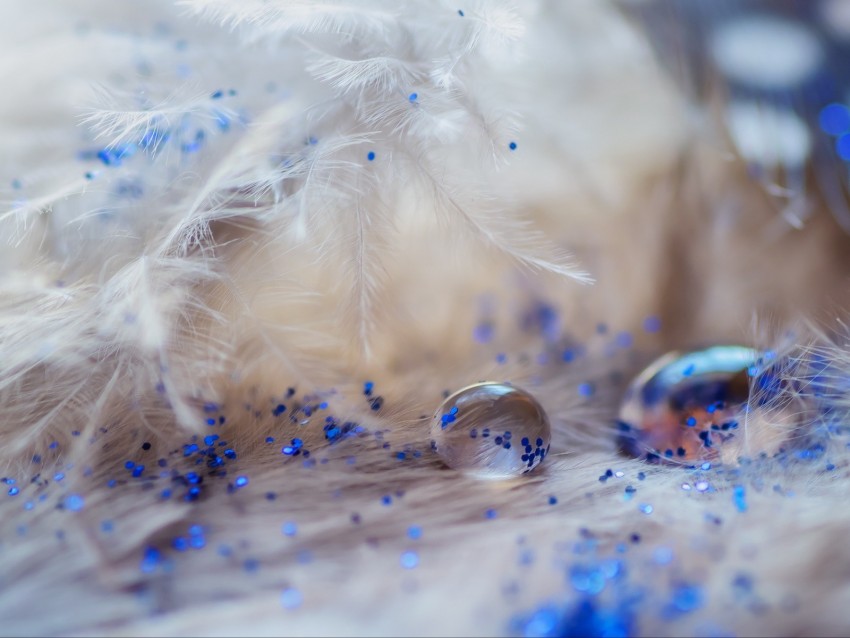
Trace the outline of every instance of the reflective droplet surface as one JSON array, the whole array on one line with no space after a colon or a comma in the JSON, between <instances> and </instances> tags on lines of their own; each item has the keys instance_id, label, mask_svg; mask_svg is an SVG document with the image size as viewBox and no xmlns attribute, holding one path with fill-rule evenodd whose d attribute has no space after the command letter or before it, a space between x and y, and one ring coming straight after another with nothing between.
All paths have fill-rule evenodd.
<instances>
[{"instance_id":1,"label":"reflective droplet surface","mask_svg":"<svg viewBox=\"0 0 850 638\"><path fill-rule=\"evenodd\" d=\"M725 345L687 353L674 351L658 359L637 376L626 392L619 414L620 446L627 453L652 460L665 459L676 463L717 457L723 445L740 437L743 421L749 414L750 382L761 356L758 351L743 346Z\"/></svg>"},{"instance_id":2,"label":"reflective droplet surface","mask_svg":"<svg viewBox=\"0 0 850 638\"><path fill-rule=\"evenodd\" d=\"M510 384L494 382L482 382L460 389L445 400L433 417L430 428L432 447L449 467L479 478L508 478L529 472L541 463L549 451L551 430L548 418L541 406L531 394Z\"/></svg>"}]
</instances>

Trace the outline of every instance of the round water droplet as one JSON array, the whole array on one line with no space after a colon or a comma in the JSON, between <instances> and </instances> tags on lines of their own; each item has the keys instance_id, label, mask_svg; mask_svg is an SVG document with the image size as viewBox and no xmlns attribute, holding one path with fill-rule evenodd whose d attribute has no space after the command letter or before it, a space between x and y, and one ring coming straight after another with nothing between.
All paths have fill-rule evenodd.
<instances>
[{"instance_id":1,"label":"round water droplet","mask_svg":"<svg viewBox=\"0 0 850 638\"><path fill-rule=\"evenodd\" d=\"M759 354L756 350L740 346L726 345L685 353L674 351L658 359L637 376L627 391L619 412L620 444L624 452L654 460L660 458L675 462L717 457L721 446L735 439L743 429L743 420L747 417L751 377L756 371Z\"/></svg>"},{"instance_id":2,"label":"round water droplet","mask_svg":"<svg viewBox=\"0 0 850 638\"><path fill-rule=\"evenodd\" d=\"M549 450L551 431L547 415L534 397L526 391L506 383L482 382L460 389L446 399L434 415L431 425L432 447L449 467L479 478L510 478L530 471L542 462Z\"/></svg>"}]
</instances>

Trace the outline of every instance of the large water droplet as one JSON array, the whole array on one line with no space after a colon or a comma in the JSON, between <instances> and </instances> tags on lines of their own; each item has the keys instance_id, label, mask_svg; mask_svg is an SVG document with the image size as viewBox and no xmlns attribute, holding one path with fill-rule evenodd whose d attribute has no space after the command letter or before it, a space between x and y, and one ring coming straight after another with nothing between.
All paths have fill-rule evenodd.
<instances>
[{"instance_id":1,"label":"large water droplet","mask_svg":"<svg viewBox=\"0 0 850 638\"><path fill-rule=\"evenodd\" d=\"M483 382L460 389L446 399L434 415L431 425L432 447L449 467L480 478L510 478L530 471L542 462L549 450L551 431L547 415L534 397L526 391L506 383Z\"/></svg>"},{"instance_id":2,"label":"large water droplet","mask_svg":"<svg viewBox=\"0 0 850 638\"><path fill-rule=\"evenodd\" d=\"M627 391L620 409L620 443L623 450L635 456L683 462L716 457L724 445L741 437L745 420L751 415L748 403L752 375L757 374L757 363L761 361L759 351L742 346L724 345L687 353L674 351L658 359L637 376Z\"/></svg>"}]
</instances>

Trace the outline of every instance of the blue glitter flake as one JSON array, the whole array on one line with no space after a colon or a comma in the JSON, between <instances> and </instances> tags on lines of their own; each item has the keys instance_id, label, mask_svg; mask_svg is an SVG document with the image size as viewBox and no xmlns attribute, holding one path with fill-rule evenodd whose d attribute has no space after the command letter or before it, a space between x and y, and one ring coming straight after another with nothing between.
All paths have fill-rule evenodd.
<instances>
[{"instance_id":1,"label":"blue glitter flake","mask_svg":"<svg viewBox=\"0 0 850 638\"><path fill-rule=\"evenodd\" d=\"M406 551L402 553L400 560L402 566L406 569L413 569L418 566L419 562L419 557L417 553L413 551Z\"/></svg>"},{"instance_id":2,"label":"blue glitter flake","mask_svg":"<svg viewBox=\"0 0 850 638\"><path fill-rule=\"evenodd\" d=\"M412 103L416 102L418 98L418 94L416 92L412 93L408 96L408 100Z\"/></svg>"},{"instance_id":3,"label":"blue glitter flake","mask_svg":"<svg viewBox=\"0 0 850 638\"><path fill-rule=\"evenodd\" d=\"M162 562L162 557L160 551L154 547L149 546L145 550L140 566L141 571L147 573L153 572Z\"/></svg>"},{"instance_id":4,"label":"blue glitter flake","mask_svg":"<svg viewBox=\"0 0 850 638\"><path fill-rule=\"evenodd\" d=\"M249 478L245 476L240 476L236 478L235 483L235 487L240 488L246 486L249 482Z\"/></svg>"},{"instance_id":5,"label":"blue glitter flake","mask_svg":"<svg viewBox=\"0 0 850 638\"><path fill-rule=\"evenodd\" d=\"M577 388L579 395L585 397L592 397L595 391L594 386L590 383L580 383Z\"/></svg>"},{"instance_id":6,"label":"blue glitter flake","mask_svg":"<svg viewBox=\"0 0 850 638\"><path fill-rule=\"evenodd\" d=\"M488 519L495 519L498 515L496 510L491 508L486 510L484 516Z\"/></svg>"},{"instance_id":7,"label":"blue glitter flake","mask_svg":"<svg viewBox=\"0 0 850 638\"><path fill-rule=\"evenodd\" d=\"M296 535L297 531L297 527L296 523L290 521L283 524L282 529L282 533L286 536L291 537Z\"/></svg>"},{"instance_id":8,"label":"blue glitter flake","mask_svg":"<svg viewBox=\"0 0 850 638\"><path fill-rule=\"evenodd\" d=\"M84 498L80 495L75 493L73 494L69 494L64 500L64 507L71 511L79 511L83 509L84 505Z\"/></svg>"},{"instance_id":9,"label":"blue glitter flake","mask_svg":"<svg viewBox=\"0 0 850 638\"><path fill-rule=\"evenodd\" d=\"M512 151L516 150L517 146L517 144L515 141L511 141L508 146L511 151Z\"/></svg>"},{"instance_id":10,"label":"blue glitter flake","mask_svg":"<svg viewBox=\"0 0 850 638\"><path fill-rule=\"evenodd\" d=\"M19 488L17 487L11 487L8 491L9 496L14 496L18 494L19 492Z\"/></svg>"},{"instance_id":11,"label":"blue glitter flake","mask_svg":"<svg viewBox=\"0 0 850 638\"><path fill-rule=\"evenodd\" d=\"M651 334L661 331L662 323L660 318L656 316L650 316L645 319L643 323L643 327L644 331Z\"/></svg>"},{"instance_id":12,"label":"blue glitter flake","mask_svg":"<svg viewBox=\"0 0 850 638\"><path fill-rule=\"evenodd\" d=\"M367 160L370 161L370 162L375 160L376 155L374 151L369 151L367 154Z\"/></svg>"},{"instance_id":13,"label":"blue glitter flake","mask_svg":"<svg viewBox=\"0 0 850 638\"><path fill-rule=\"evenodd\" d=\"M701 607L703 603L703 592L701 587L691 584L683 583L675 586L673 590L670 603L664 610L664 616L668 618L672 618L695 611Z\"/></svg>"},{"instance_id":14,"label":"blue glitter flake","mask_svg":"<svg viewBox=\"0 0 850 638\"><path fill-rule=\"evenodd\" d=\"M172 546L175 550L179 552L183 552L187 550L189 546L188 541L185 537L178 537L172 540Z\"/></svg>"},{"instance_id":15,"label":"blue glitter flake","mask_svg":"<svg viewBox=\"0 0 850 638\"><path fill-rule=\"evenodd\" d=\"M745 488L740 485L735 485L733 492L733 501L738 511L742 513L747 511L748 507L746 500L746 495Z\"/></svg>"},{"instance_id":16,"label":"blue glitter flake","mask_svg":"<svg viewBox=\"0 0 850 638\"><path fill-rule=\"evenodd\" d=\"M845 161L850 160L850 134L846 133L838 138L836 142L836 150L840 158Z\"/></svg>"},{"instance_id":17,"label":"blue glitter flake","mask_svg":"<svg viewBox=\"0 0 850 638\"><path fill-rule=\"evenodd\" d=\"M421 527L413 525L409 527L407 531L407 536L412 540L416 540L420 539L422 535L422 531Z\"/></svg>"},{"instance_id":18,"label":"blue glitter flake","mask_svg":"<svg viewBox=\"0 0 850 638\"><path fill-rule=\"evenodd\" d=\"M647 515L650 515L654 510L653 506L649 504L640 504L638 508L641 512Z\"/></svg>"},{"instance_id":19,"label":"blue glitter flake","mask_svg":"<svg viewBox=\"0 0 850 638\"><path fill-rule=\"evenodd\" d=\"M850 130L850 110L843 104L834 103L828 105L822 109L819 115L819 123L821 130L829 135L836 137L842 135Z\"/></svg>"},{"instance_id":20,"label":"blue glitter flake","mask_svg":"<svg viewBox=\"0 0 850 638\"><path fill-rule=\"evenodd\" d=\"M297 589L291 588L287 588L281 594L280 601L284 609L292 610L300 607L303 601L302 594Z\"/></svg>"}]
</instances>

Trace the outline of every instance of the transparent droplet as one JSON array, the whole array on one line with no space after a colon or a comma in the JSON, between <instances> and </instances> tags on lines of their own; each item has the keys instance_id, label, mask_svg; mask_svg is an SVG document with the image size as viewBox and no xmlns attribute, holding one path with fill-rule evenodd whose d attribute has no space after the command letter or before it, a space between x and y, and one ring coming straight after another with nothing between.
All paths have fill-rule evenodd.
<instances>
[{"instance_id":1,"label":"transparent droplet","mask_svg":"<svg viewBox=\"0 0 850 638\"><path fill-rule=\"evenodd\" d=\"M686 462L717 457L721 447L731 441L740 440L744 419L748 417L751 380L761 359L758 351L742 346L724 345L686 353L674 351L658 359L637 376L626 392L619 414L620 446L626 453L652 460L663 459L675 462Z\"/></svg>"},{"instance_id":2,"label":"transparent droplet","mask_svg":"<svg viewBox=\"0 0 850 638\"><path fill-rule=\"evenodd\" d=\"M541 463L549 451L551 432L549 421L542 407L531 394L510 384L495 382L482 382L460 389L446 399L434 415L431 425L432 447L449 467L480 478L508 478L529 472Z\"/></svg>"}]
</instances>

